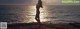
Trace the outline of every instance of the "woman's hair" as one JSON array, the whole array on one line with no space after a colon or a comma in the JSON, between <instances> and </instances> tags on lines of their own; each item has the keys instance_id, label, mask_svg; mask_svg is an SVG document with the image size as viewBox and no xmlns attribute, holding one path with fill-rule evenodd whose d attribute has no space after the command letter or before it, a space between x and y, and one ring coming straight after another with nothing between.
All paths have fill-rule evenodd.
<instances>
[{"instance_id":1,"label":"woman's hair","mask_svg":"<svg viewBox=\"0 0 80 29\"><path fill-rule=\"evenodd\" d=\"M42 1L40 0L38 0L38 2L37 6L42 7L44 7L42 5Z\"/></svg>"}]
</instances>

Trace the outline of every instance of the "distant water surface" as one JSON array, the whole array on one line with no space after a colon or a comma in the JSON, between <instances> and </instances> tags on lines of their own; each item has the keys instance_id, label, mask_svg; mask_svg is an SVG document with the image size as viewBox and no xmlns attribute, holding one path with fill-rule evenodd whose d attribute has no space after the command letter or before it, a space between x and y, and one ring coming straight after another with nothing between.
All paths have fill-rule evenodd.
<instances>
[{"instance_id":1,"label":"distant water surface","mask_svg":"<svg viewBox=\"0 0 80 29\"><path fill-rule=\"evenodd\" d=\"M80 22L80 5L49 5L45 6L42 6L44 7L40 9L40 18L41 22L45 22L58 23L63 23L76 22ZM36 7L34 6L20 5L0 5L0 22L4 22L13 23L27 23L36 22L35 17L36 11Z\"/></svg>"}]
</instances>

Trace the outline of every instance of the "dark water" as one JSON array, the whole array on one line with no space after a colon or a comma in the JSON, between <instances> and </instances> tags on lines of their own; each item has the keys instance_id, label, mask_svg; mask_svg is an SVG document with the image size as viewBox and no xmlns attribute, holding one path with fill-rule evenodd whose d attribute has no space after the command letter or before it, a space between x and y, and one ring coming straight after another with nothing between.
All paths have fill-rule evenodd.
<instances>
[{"instance_id":1,"label":"dark water","mask_svg":"<svg viewBox=\"0 0 80 29\"><path fill-rule=\"evenodd\" d=\"M62 23L75 22L80 22L80 5L47 5L49 6L44 6L44 7L40 9L41 14L40 15L41 22L45 22L58 23ZM35 6L31 6L23 5L0 5L0 21L2 22L15 23L24 23L37 22L35 21L35 17L36 11Z\"/></svg>"}]
</instances>

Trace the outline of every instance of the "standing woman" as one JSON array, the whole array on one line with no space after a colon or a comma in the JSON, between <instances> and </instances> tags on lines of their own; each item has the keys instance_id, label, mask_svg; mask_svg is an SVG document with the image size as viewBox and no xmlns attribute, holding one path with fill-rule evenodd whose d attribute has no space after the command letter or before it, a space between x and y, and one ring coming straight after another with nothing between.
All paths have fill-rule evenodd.
<instances>
[{"instance_id":1,"label":"standing woman","mask_svg":"<svg viewBox=\"0 0 80 29\"><path fill-rule=\"evenodd\" d=\"M38 0L38 3L36 5L36 14L35 18L38 23L40 24L41 23L40 20L40 15L39 17L40 13L40 10L38 9L43 8L42 3L42 1L40 0Z\"/></svg>"}]
</instances>

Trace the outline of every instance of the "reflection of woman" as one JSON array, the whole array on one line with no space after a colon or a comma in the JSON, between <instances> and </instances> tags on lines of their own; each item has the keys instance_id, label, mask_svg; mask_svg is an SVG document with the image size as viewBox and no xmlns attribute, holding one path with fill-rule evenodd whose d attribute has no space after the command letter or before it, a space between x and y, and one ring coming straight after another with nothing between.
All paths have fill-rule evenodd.
<instances>
[{"instance_id":1,"label":"reflection of woman","mask_svg":"<svg viewBox=\"0 0 80 29\"><path fill-rule=\"evenodd\" d=\"M36 6L36 14L35 18L38 23L40 23L40 15L39 17L40 14L40 10L39 12L40 7L43 8L42 3L42 1L40 0L38 0L38 4Z\"/></svg>"}]
</instances>

